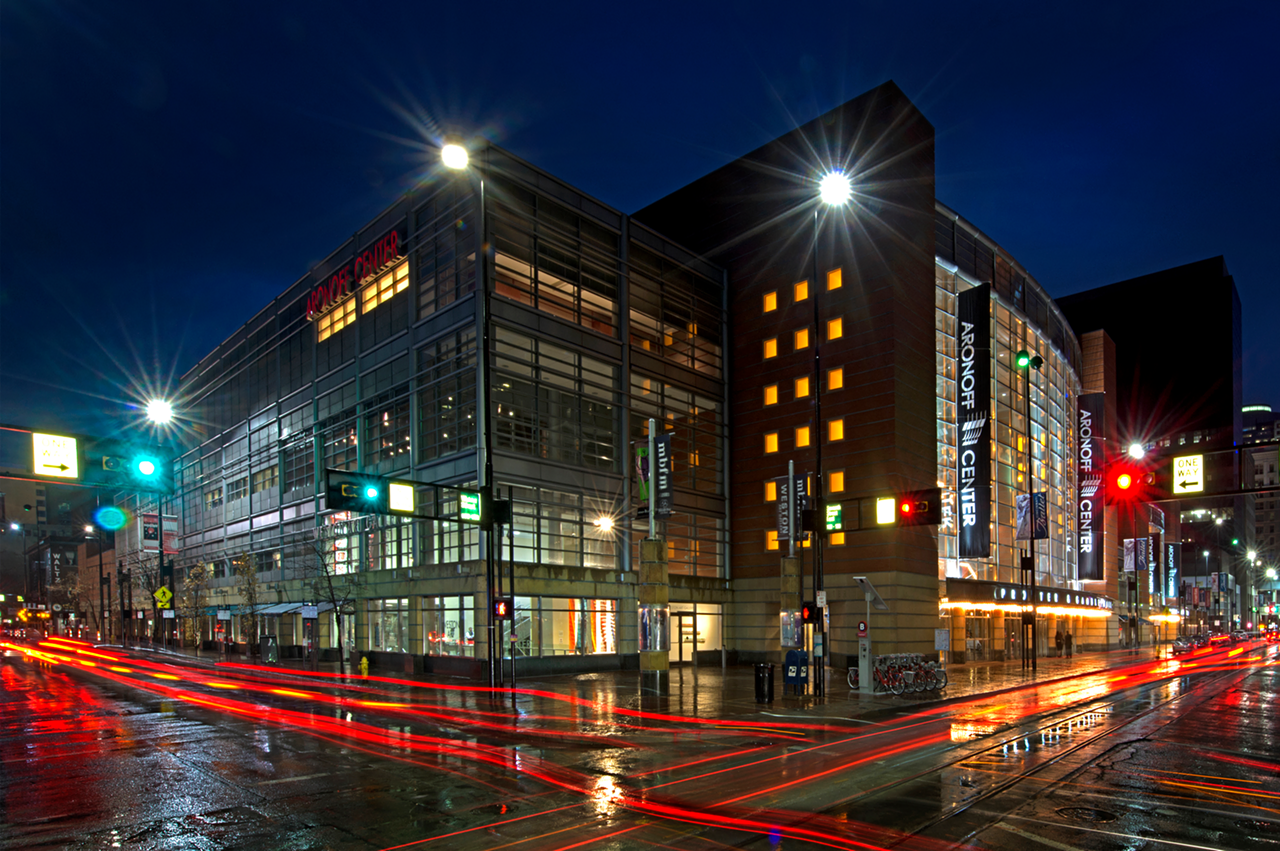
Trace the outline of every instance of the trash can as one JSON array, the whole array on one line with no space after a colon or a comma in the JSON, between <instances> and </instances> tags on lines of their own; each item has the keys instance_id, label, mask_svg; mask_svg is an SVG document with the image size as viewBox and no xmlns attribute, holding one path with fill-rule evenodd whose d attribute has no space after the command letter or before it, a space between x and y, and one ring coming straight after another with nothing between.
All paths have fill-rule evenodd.
<instances>
[{"instance_id":1,"label":"trash can","mask_svg":"<svg viewBox=\"0 0 1280 851\"><path fill-rule=\"evenodd\" d=\"M758 663L755 667L754 683L755 687L755 699L757 703L772 703L774 694L774 665L770 663Z\"/></svg>"}]
</instances>

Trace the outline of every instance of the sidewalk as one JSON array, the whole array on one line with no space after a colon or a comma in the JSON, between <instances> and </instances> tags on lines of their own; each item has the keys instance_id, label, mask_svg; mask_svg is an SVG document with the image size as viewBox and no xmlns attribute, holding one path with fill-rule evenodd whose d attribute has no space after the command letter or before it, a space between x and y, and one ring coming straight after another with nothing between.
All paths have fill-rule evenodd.
<instances>
[{"instance_id":1,"label":"sidewalk","mask_svg":"<svg viewBox=\"0 0 1280 851\"><path fill-rule=\"evenodd\" d=\"M1082 675L1093 674L1163 657L1168 651L1168 645L1077 654L1072 658L1037 658L1034 673L1019 660L968 663L948 666L949 685L942 691L902 694L863 694L848 688L845 668L829 668L827 694L821 697L784 694L780 667L775 667L774 700L761 705L755 701L754 666L680 666L669 671L666 695L642 690L638 670L552 675L518 680L517 688L563 694L596 702L603 706L618 706L655 712L710 718L748 717L762 715L808 720L860 717L887 710L982 696ZM259 661L234 655L224 660L218 653L137 648L160 655L180 655L192 662L214 665L222 661L259 665ZM467 685L470 681L447 677L399 672L374 668L369 676L450 685ZM305 673L301 660L285 660L271 667L286 673ZM319 671L331 675L340 673L337 661L320 664ZM348 664L345 676L352 682L360 681L359 671ZM527 697L519 694L515 700L521 704ZM473 683L479 691L486 683Z\"/></svg>"}]
</instances>

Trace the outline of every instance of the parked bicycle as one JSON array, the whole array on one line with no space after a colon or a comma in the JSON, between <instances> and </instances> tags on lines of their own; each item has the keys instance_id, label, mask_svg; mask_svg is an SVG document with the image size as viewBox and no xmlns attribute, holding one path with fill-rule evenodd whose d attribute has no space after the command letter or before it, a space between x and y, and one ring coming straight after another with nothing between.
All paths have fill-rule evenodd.
<instances>
[{"instance_id":1,"label":"parked bicycle","mask_svg":"<svg viewBox=\"0 0 1280 851\"><path fill-rule=\"evenodd\" d=\"M946 687L948 680L945 668L936 661L926 661L921 654L891 654L877 657L874 663L872 673L875 692L887 692L897 695L909 692L941 690ZM859 689L860 677L858 666L848 668L847 681L851 689Z\"/></svg>"}]
</instances>

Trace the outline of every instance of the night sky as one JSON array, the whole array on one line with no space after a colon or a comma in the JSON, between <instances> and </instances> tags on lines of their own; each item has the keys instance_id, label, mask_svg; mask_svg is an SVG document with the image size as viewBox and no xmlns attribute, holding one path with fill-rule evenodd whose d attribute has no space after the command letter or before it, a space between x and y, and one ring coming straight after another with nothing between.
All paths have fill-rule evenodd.
<instances>
[{"instance_id":1,"label":"night sky","mask_svg":"<svg viewBox=\"0 0 1280 851\"><path fill-rule=\"evenodd\" d=\"M260 2L169 3L3 0L0 9L0 423L100 434L138 420L137 400L176 386L179 376L433 167L442 132L478 133L622 211L631 212L848 99L891 78L915 101L937 130L937 195L1015 256L1055 297L1220 254L1226 257L1244 306L1244 402L1280 405L1280 290L1273 274L1280 231L1280 74L1274 66L1280 2L966 3L504 4ZM1196 307L1188 303L1186 326L1164 329L1170 347L1195 345Z\"/></svg>"}]
</instances>

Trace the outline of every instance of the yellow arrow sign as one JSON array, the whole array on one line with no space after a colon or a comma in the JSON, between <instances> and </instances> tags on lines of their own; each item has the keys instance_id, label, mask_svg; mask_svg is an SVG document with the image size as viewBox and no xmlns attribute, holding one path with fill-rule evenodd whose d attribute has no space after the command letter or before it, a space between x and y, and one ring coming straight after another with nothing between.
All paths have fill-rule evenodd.
<instances>
[{"instance_id":1,"label":"yellow arrow sign","mask_svg":"<svg viewBox=\"0 0 1280 851\"><path fill-rule=\"evenodd\" d=\"M163 586L153 593L153 595L159 608L164 609L169 609L173 594L167 587Z\"/></svg>"}]
</instances>

